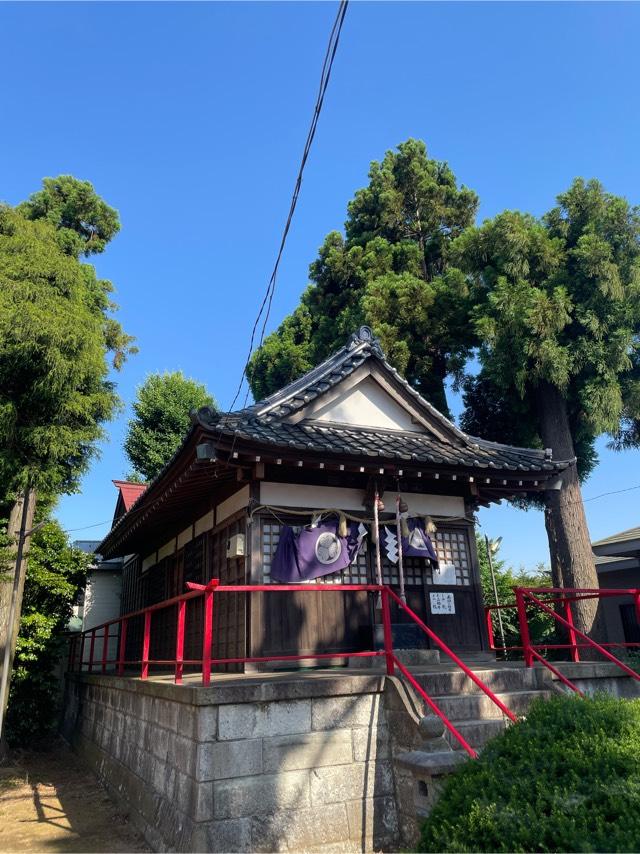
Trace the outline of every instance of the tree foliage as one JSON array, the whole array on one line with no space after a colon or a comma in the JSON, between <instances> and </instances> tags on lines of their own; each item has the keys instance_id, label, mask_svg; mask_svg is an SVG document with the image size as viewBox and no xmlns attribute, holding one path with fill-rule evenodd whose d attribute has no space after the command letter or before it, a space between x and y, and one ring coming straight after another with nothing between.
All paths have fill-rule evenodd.
<instances>
[{"instance_id":1,"label":"tree foliage","mask_svg":"<svg viewBox=\"0 0 640 854\"><path fill-rule=\"evenodd\" d=\"M446 781L443 792L424 825L418 850L429 852L538 852L635 851L640 837L640 700L621 700L599 694L596 698L559 697L535 701L524 720L508 728L486 745L479 759L466 763Z\"/></svg>"},{"instance_id":2,"label":"tree foliage","mask_svg":"<svg viewBox=\"0 0 640 854\"><path fill-rule=\"evenodd\" d=\"M474 325L481 340L480 357L484 377L505 395L527 401L531 414L538 415L535 389L544 381L556 386L565 396L574 423L591 439L604 432L615 434L619 429L625 401L640 396L638 382L634 371L640 321L640 212L624 199L607 193L599 182L578 179L558 199L558 204L540 222L529 215L508 211L476 228L470 228L456 242L452 253L457 264L475 279ZM538 428L539 417L532 420Z\"/></svg>"},{"instance_id":3,"label":"tree foliage","mask_svg":"<svg viewBox=\"0 0 640 854\"><path fill-rule=\"evenodd\" d=\"M311 284L303 294L299 306L264 343L251 360L247 374L255 397L260 399L285 385L341 347L354 329L365 322L374 329L393 365L442 412L448 412L443 381L448 372L459 376L476 338L467 320L469 291L464 275L448 269L451 243L473 221L478 201L474 192L459 185L448 164L428 158L425 143L411 139L386 154L382 161L371 163L368 186L358 191L349 204L344 236L335 230L326 237L316 260L310 266Z\"/></svg>"},{"instance_id":4,"label":"tree foliage","mask_svg":"<svg viewBox=\"0 0 640 854\"><path fill-rule=\"evenodd\" d=\"M94 194L89 185L63 175L57 208L52 201L56 182L47 178L45 189L17 208L0 205L0 502L5 503L28 479L39 493L56 494L73 491L94 453L102 433L102 424L111 418L119 405L114 385L109 376L110 367L119 368L132 349L131 340L112 316L111 283L98 278L93 267L78 260L79 240L96 252L117 229L117 215ZM96 238L84 238L86 232L96 233Z\"/></svg>"},{"instance_id":5,"label":"tree foliage","mask_svg":"<svg viewBox=\"0 0 640 854\"><path fill-rule=\"evenodd\" d=\"M484 537L476 531L476 542L483 600L485 605L516 605L514 587L549 587L551 583L551 571L541 563L534 572L528 572L523 568L515 569L506 565L505 561L499 557L499 548L492 558L498 601L496 599L488 556ZM558 634L554 618L535 606L527 606L527 613L531 642L535 644L554 643ZM501 609L501 620L505 646L514 647L522 645L517 612L515 608ZM499 613L495 610L491 612L495 646L502 646ZM522 651L515 650L508 653L508 658L523 659ZM557 641L566 643L566 637Z\"/></svg>"},{"instance_id":6,"label":"tree foliage","mask_svg":"<svg viewBox=\"0 0 640 854\"><path fill-rule=\"evenodd\" d=\"M121 228L118 213L96 194L92 185L86 181L81 181L69 175L61 175L55 178L44 178L42 189L32 194L29 199L18 206L18 212L28 220L44 220L50 223L56 230L61 247L68 253L76 257L101 253Z\"/></svg>"},{"instance_id":7,"label":"tree foliage","mask_svg":"<svg viewBox=\"0 0 640 854\"><path fill-rule=\"evenodd\" d=\"M71 546L64 532L56 522L49 522L34 534L29 555L22 610L7 716L7 739L14 744L32 744L33 739L41 739L51 734L56 726L60 703L60 687L55 671L63 652L64 642L62 635L71 617L73 605L85 583L92 556Z\"/></svg>"},{"instance_id":8,"label":"tree foliage","mask_svg":"<svg viewBox=\"0 0 640 854\"><path fill-rule=\"evenodd\" d=\"M190 423L189 414L191 409L209 406L216 408L217 404L204 385L183 375L180 371L149 375L137 392L136 400L133 405L134 418L130 420L124 447L127 457L135 470L133 474L150 481L159 473L178 448L184 438Z\"/></svg>"},{"instance_id":9,"label":"tree foliage","mask_svg":"<svg viewBox=\"0 0 640 854\"><path fill-rule=\"evenodd\" d=\"M577 179L558 199L558 204L539 221L528 214L506 211L479 227L468 228L453 244L450 257L471 278L474 306L471 317L479 340L480 375L467 383L464 427L491 439L551 448L555 459L570 460L579 454L579 467L570 465L563 475L563 489L544 493L545 519L550 544L554 583L572 587L595 587L597 583L577 474L587 474L595 463L594 440L602 433L618 434L625 420L637 415L640 388L636 366L640 325L640 212L624 199L607 193L599 182ZM577 625L589 631L596 617L595 603L583 601L577 607Z\"/></svg>"},{"instance_id":10,"label":"tree foliage","mask_svg":"<svg viewBox=\"0 0 640 854\"><path fill-rule=\"evenodd\" d=\"M478 374L465 376L461 384L464 409L460 418L460 427L471 435L478 436L515 446L541 449L543 445L537 420L534 402L530 396L522 396L515 387L500 385L483 370ZM577 470L581 481L585 481L595 468L598 462L594 436L581 419L579 409L573 405L569 413L570 425L577 461ZM542 498L532 495L513 503L526 508L532 505L537 507L541 506Z\"/></svg>"},{"instance_id":11,"label":"tree foliage","mask_svg":"<svg viewBox=\"0 0 640 854\"><path fill-rule=\"evenodd\" d=\"M59 494L73 492L96 451L105 424L120 405L109 370L120 368L127 355L134 350L132 341L112 315L115 305L110 301L111 283L98 277L92 265L81 262L80 256L101 252L119 227L118 214L96 195L91 185L66 175L44 181L43 189L17 208L0 204L0 512L9 519L8 532L12 538L17 535L21 507L27 529L32 525L38 500L41 510L51 505ZM16 568L18 597L13 597L12 575L3 569L11 564L6 558L0 570L0 648L7 650L10 671L16 647L29 541ZM47 627L45 617L32 618L34 644Z\"/></svg>"}]
</instances>

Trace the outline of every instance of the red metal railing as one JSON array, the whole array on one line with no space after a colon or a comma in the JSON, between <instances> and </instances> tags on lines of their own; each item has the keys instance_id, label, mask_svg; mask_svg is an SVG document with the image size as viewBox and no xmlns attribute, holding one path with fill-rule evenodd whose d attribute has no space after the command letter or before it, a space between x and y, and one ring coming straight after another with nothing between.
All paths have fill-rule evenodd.
<instances>
[{"instance_id":1,"label":"red metal railing","mask_svg":"<svg viewBox=\"0 0 640 854\"><path fill-rule=\"evenodd\" d=\"M200 666L202 686L210 685L212 667L225 664L258 663L346 658L384 657L388 675L394 675L396 668L441 720L445 727L471 757L477 758L476 752L416 679L398 659L394 651L390 606L391 599L425 632L432 642L454 662L498 707L513 722L517 718L507 707L445 643L387 586L348 584L333 585L319 584L220 585L218 579L213 579L206 585L188 583L189 592L120 617L85 631L73 638L70 646L68 667L69 671L101 672L114 671L122 677L126 668L140 667L140 679L148 679L151 665L173 666L175 684L182 683L185 666ZM363 592L380 595L385 647L381 650L298 654L225 658L211 658L214 635L214 599L219 595L229 593L269 593L316 592L325 593ZM150 655L154 614L176 607L175 657L170 659L153 659ZM204 601L202 620L202 650L200 658L184 658L185 631L187 620L187 602L200 598ZM127 659L127 635L132 619L143 618L140 658ZM98 662L95 655L96 640L102 640L102 649ZM115 658L109 655L109 639L114 640ZM85 658L86 642L89 638L89 656Z\"/></svg>"},{"instance_id":2,"label":"red metal railing","mask_svg":"<svg viewBox=\"0 0 640 854\"><path fill-rule=\"evenodd\" d=\"M631 677L640 681L640 675L610 652L608 648L640 648L640 642L597 642L575 627L572 604L583 600L630 596L634 602L637 621L640 626L640 589L621 589L613 588L591 589L557 588L530 588L514 587L516 603L485 606L487 631L491 649L505 653L512 651L522 651L526 666L531 667L536 660L546 667L561 681L578 694L583 694L576 686L542 655L542 650L566 650L572 662L580 662L580 649L593 648ZM532 644L529 626L529 615L527 608L533 606L548 614L567 631L568 643L550 643ZM521 645L495 646L492 616L494 610L517 609ZM560 606L563 616L551 606Z\"/></svg>"}]
</instances>

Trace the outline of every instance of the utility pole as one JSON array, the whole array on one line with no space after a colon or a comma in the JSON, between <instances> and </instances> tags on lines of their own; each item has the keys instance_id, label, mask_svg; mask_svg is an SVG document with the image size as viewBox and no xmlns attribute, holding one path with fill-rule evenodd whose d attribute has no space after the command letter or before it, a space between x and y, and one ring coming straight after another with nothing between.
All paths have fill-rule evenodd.
<instances>
[{"instance_id":1,"label":"utility pole","mask_svg":"<svg viewBox=\"0 0 640 854\"><path fill-rule=\"evenodd\" d=\"M0 763L4 758L3 753L5 749L3 736L11 673L19 624L19 619L26 566L22 566L26 557L25 548L28 537L44 523L40 524L28 531L27 526L32 518L35 504L35 497L33 489L28 484L25 488L22 502L20 527L17 542L17 548L10 603L5 627L0 626L0 631L4 628L5 640L3 652L2 669L0 673Z\"/></svg>"}]
</instances>

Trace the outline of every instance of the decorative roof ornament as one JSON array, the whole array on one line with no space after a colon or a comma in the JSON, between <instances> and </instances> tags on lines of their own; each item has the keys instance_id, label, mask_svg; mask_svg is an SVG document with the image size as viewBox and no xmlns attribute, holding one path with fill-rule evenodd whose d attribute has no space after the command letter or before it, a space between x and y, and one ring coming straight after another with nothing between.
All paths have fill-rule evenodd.
<instances>
[{"instance_id":1,"label":"decorative roof ornament","mask_svg":"<svg viewBox=\"0 0 640 854\"><path fill-rule=\"evenodd\" d=\"M221 420L223 413L207 405L196 409L197 408L192 408L189 413L190 419L192 424L196 424L215 425Z\"/></svg>"},{"instance_id":2,"label":"decorative roof ornament","mask_svg":"<svg viewBox=\"0 0 640 854\"><path fill-rule=\"evenodd\" d=\"M363 325L356 332L352 333L347 346L349 350L350 350L362 343L369 343L373 353L381 358L385 357L378 339L374 334L372 330L369 326Z\"/></svg>"}]
</instances>

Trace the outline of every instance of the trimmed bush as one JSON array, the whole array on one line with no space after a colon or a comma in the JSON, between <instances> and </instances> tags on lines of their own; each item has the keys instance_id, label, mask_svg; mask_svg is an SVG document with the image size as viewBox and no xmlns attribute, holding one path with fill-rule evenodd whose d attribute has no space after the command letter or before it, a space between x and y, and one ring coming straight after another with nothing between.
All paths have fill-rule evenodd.
<instances>
[{"instance_id":1,"label":"trimmed bush","mask_svg":"<svg viewBox=\"0 0 640 854\"><path fill-rule=\"evenodd\" d=\"M447 781L443 793L423 827L419 850L425 852L446 851L515 852L562 851L573 852L640 851L640 700L619 700L601 694L592 699L564 697L535 701L525 721L511 727L489 743L478 760L466 763Z\"/></svg>"}]
</instances>

